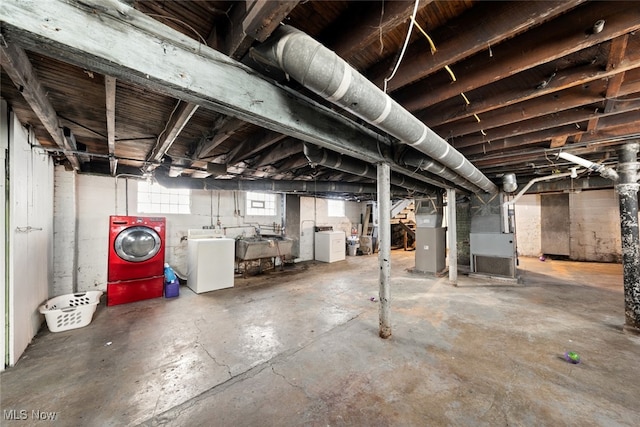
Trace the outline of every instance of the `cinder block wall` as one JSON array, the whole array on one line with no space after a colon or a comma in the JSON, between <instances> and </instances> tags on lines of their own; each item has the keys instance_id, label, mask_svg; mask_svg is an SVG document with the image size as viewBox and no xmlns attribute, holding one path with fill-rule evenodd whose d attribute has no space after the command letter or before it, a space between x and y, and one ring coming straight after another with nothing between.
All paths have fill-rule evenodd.
<instances>
[{"instance_id":1,"label":"cinder block wall","mask_svg":"<svg viewBox=\"0 0 640 427\"><path fill-rule=\"evenodd\" d=\"M516 234L518 254L524 256L533 256L537 257L541 255L541 202L540 195L533 194L522 196L518 201L515 206Z\"/></svg>"},{"instance_id":2,"label":"cinder block wall","mask_svg":"<svg viewBox=\"0 0 640 427\"><path fill-rule=\"evenodd\" d=\"M569 203L571 219L570 232L571 259L582 261L615 262L622 262L620 222L618 196L614 190L594 190L570 194Z\"/></svg>"},{"instance_id":3,"label":"cinder block wall","mask_svg":"<svg viewBox=\"0 0 640 427\"><path fill-rule=\"evenodd\" d=\"M609 262L621 262L622 256L621 251L620 220L617 194L612 190L596 190L571 193L569 199L570 225L569 235L570 243L570 259L580 261ZM541 212L539 195L525 195L516 204L516 224L518 251L521 256L539 256L541 252Z\"/></svg>"}]
</instances>

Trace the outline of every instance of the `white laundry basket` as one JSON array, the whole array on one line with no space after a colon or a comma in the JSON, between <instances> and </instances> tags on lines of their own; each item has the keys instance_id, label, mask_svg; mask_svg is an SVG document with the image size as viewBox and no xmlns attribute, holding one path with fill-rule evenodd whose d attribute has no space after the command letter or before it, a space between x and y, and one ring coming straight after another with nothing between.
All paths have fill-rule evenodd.
<instances>
[{"instance_id":1,"label":"white laundry basket","mask_svg":"<svg viewBox=\"0 0 640 427\"><path fill-rule=\"evenodd\" d=\"M45 315L47 325L51 332L58 332L87 326L92 320L93 315L103 293L102 291L89 291L80 293L70 294L55 297L49 300L39 308L39 312Z\"/></svg>"}]
</instances>

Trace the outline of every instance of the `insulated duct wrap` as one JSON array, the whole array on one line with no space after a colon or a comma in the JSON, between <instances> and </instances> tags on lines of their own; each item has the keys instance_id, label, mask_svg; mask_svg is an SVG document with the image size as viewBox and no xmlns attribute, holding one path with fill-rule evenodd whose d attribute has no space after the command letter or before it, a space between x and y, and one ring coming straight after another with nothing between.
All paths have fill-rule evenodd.
<instances>
[{"instance_id":1,"label":"insulated duct wrap","mask_svg":"<svg viewBox=\"0 0 640 427\"><path fill-rule=\"evenodd\" d=\"M368 163L344 156L338 153L333 152L320 148L305 142L303 149L305 155L309 161L324 166L344 172L376 180L377 176L376 168L369 165ZM413 191L425 194L435 194L435 188L426 186L423 182L396 174L391 174L391 184Z\"/></svg>"},{"instance_id":2,"label":"insulated duct wrap","mask_svg":"<svg viewBox=\"0 0 640 427\"><path fill-rule=\"evenodd\" d=\"M266 42L252 50L252 56L257 60L279 68L309 89L328 100L354 114L434 159L486 192L497 193L499 188L485 176L461 154L419 120L355 70L337 55L307 35L289 26L280 26Z\"/></svg>"},{"instance_id":3,"label":"insulated duct wrap","mask_svg":"<svg viewBox=\"0 0 640 427\"><path fill-rule=\"evenodd\" d=\"M324 181L310 181L294 180L290 181L262 179L260 180L234 180L207 178L202 179L187 177L170 177L165 173L160 173L156 170L155 178L158 183L166 188L187 188L196 190L249 191L289 193L299 192L314 193L332 193L375 194L377 190L376 184L340 183ZM400 196L406 196L406 190L396 193Z\"/></svg>"}]
</instances>

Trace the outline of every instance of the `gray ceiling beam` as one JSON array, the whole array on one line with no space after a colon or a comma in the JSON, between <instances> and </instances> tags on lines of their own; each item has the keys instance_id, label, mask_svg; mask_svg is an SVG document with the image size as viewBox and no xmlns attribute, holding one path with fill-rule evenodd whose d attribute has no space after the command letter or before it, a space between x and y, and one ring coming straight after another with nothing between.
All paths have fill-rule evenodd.
<instances>
[{"instance_id":1,"label":"gray ceiling beam","mask_svg":"<svg viewBox=\"0 0 640 427\"><path fill-rule=\"evenodd\" d=\"M53 106L47 97L45 90L39 80L24 50L13 43L6 44L4 40L0 40L0 63L47 131L55 143L65 151L65 155L76 172L80 170L80 162L74 153L77 149L72 138L66 138L56 112Z\"/></svg>"},{"instance_id":2,"label":"gray ceiling beam","mask_svg":"<svg viewBox=\"0 0 640 427\"><path fill-rule=\"evenodd\" d=\"M384 161L376 148L379 142L389 144L380 135L297 93L266 80L255 71L202 44L179 33L118 1L89 0L72 4L57 0L42 2L24 2L16 0L5 0L0 3L0 12L4 21L3 29L11 40L40 53L78 66L122 79L239 119L371 162Z\"/></svg>"}]
</instances>

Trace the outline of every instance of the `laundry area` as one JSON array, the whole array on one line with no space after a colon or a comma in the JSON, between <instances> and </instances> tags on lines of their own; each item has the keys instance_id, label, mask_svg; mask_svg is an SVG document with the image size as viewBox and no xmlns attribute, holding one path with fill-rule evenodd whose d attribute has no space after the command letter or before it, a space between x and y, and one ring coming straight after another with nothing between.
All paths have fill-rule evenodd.
<instances>
[{"instance_id":1,"label":"laundry area","mask_svg":"<svg viewBox=\"0 0 640 427\"><path fill-rule=\"evenodd\" d=\"M0 274L5 280L0 296L0 425L85 426L637 426L640 418L640 241L638 221L640 178L640 9L635 2L566 1L492 2L471 0L327 1L4 0L0 2L0 149L3 207L0 211Z\"/></svg>"}]
</instances>

